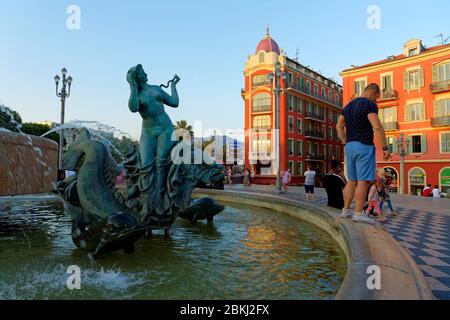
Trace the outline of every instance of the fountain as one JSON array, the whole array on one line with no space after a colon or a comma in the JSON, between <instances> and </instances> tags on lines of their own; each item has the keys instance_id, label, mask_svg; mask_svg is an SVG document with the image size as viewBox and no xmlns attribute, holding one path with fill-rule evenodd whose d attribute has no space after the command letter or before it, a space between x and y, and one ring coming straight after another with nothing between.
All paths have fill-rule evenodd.
<instances>
[{"instance_id":1,"label":"fountain","mask_svg":"<svg viewBox=\"0 0 450 320\"><path fill-rule=\"evenodd\" d=\"M75 138L67 145L63 155L63 168L77 173L58 183L57 187L64 201L54 197L0 198L0 299L114 298L161 299L227 299L234 298L261 299L265 298L282 299L314 298L329 299L334 297L345 274L346 258L336 242L322 229L276 212L232 203L225 207L206 195L192 199L193 189L200 183L210 183L223 179L223 168L209 159L202 163L180 162L178 156L186 160L184 142L172 141L172 123L165 113L161 111L163 103L173 107L178 107L177 83L180 79L176 75L166 86L149 86L141 65L129 70L127 78L130 84L130 112L139 112L143 119L143 129L139 148L131 148L127 153L114 158L111 152L115 148L101 131L127 136L115 128L91 121L73 121L53 129L44 136L56 131L76 129ZM66 270L72 264L83 269L83 290L69 291L66 286ZM123 169L126 173L126 187L121 189L116 186L115 179ZM159 110L157 121L148 122L155 110ZM171 86L172 94L168 95L162 89Z\"/></svg>"}]
</instances>

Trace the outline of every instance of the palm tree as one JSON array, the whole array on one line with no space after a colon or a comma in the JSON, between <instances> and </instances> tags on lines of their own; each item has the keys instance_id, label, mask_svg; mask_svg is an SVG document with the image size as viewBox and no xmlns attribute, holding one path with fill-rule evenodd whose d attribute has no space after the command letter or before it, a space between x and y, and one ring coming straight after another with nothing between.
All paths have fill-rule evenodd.
<instances>
[{"instance_id":1,"label":"palm tree","mask_svg":"<svg viewBox=\"0 0 450 320\"><path fill-rule=\"evenodd\" d=\"M181 121L176 121L176 124L174 125L174 129L183 129L189 131L189 132L192 138L194 134L194 133L192 129L192 126L188 124L189 123L185 120L179 120Z\"/></svg>"}]
</instances>

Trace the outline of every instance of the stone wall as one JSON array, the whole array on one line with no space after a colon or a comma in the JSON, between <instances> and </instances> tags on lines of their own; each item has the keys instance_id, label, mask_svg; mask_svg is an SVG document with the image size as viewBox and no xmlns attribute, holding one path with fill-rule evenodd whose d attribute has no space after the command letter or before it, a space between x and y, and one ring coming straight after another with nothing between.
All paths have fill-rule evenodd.
<instances>
[{"instance_id":1,"label":"stone wall","mask_svg":"<svg viewBox=\"0 0 450 320\"><path fill-rule=\"evenodd\" d=\"M51 140L35 136L31 136L0 130L0 196L5 196L27 194L44 193L52 191L57 178L57 168L58 144Z\"/></svg>"}]
</instances>

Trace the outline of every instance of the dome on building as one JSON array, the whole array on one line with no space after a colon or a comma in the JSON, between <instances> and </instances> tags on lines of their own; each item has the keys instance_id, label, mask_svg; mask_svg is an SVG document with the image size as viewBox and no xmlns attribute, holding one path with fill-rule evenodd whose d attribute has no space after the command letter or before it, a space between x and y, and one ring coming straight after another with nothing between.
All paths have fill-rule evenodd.
<instances>
[{"instance_id":1,"label":"dome on building","mask_svg":"<svg viewBox=\"0 0 450 320\"><path fill-rule=\"evenodd\" d=\"M256 53L258 53L260 51L270 52L274 52L278 54L280 54L280 50L278 44L274 41L276 40L272 39L269 33L269 29L267 27L267 32L265 37L260 41L256 49Z\"/></svg>"}]
</instances>

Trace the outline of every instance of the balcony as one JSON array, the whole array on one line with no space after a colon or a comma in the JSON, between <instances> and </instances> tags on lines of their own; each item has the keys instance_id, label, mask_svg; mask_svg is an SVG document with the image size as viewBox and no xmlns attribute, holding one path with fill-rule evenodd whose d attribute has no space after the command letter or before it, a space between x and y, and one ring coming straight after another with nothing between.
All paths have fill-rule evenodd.
<instances>
[{"instance_id":1,"label":"balcony","mask_svg":"<svg viewBox=\"0 0 450 320\"><path fill-rule=\"evenodd\" d=\"M441 116L439 117L435 117L431 119L431 123L433 127L450 126L450 116Z\"/></svg>"},{"instance_id":2,"label":"balcony","mask_svg":"<svg viewBox=\"0 0 450 320\"><path fill-rule=\"evenodd\" d=\"M318 156L314 154L309 154L307 153L305 157L308 161L309 160L324 161L325 159L324 155Z\"/></svg>"},{"instance_id":3,"label":"balcony","mask_svg":"<svg viewBox=\"0 0 450 320\"><path fill-rule=\"evenodd\" d=\"M393 131L398 130L398 122L383 122L382 124L385 130L388 131Z\"/></svg>"},{"instance_id":4,"label":"balcony","mask_svg":"<svg viewBox=\"0 0 450 320\"><path fill-rule=\"evenodd\" d=\"M430 86L430 91L433 93L438 93L448 91L450 91L450 80L445 80L447 81L441 81L432 83Z\"/></svg>"},{"instance_id":5,"label":"balcony","mask_svg":"<svg viewBox=\"0 0 450 320\"><path fill-rule=\"evenodd\" d=\"M311 119L320 121L324 121L325 119L324 113L318 113L307 111L305 115L305 119Z\"/></svg>"},{"instance_id":6,"label":"balcony","mask_svg":"<svg viewBox=\"0 0 450 320\"><path fill-rule=\"evenodd\" d=\"M319 131L310 130L306 130L305 135L306 138L312 138L321 139L325 139L325 136L323 132Z\"/></svg>"},{"instance_id":7,"label":"balcony","mask_svg":"<svg viewBox=\"0 0 450 320\"><path fill-rule=\"evenodd\" d=\"M396 100L398 99L398 91L394 90L383 90L380 96L379 101L383 101Z\"/></svg>"}]
</instances>

